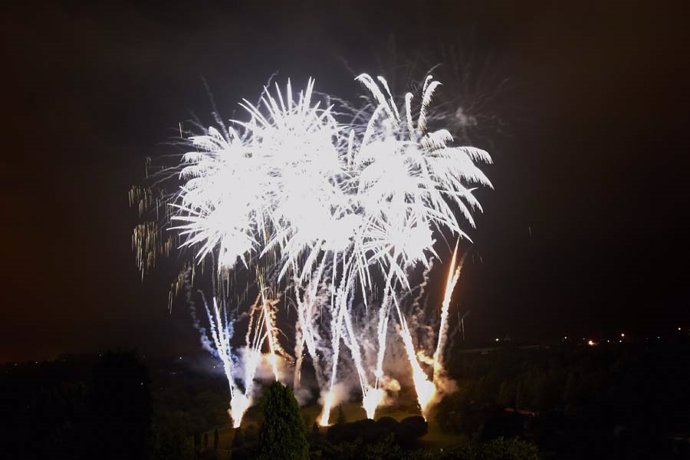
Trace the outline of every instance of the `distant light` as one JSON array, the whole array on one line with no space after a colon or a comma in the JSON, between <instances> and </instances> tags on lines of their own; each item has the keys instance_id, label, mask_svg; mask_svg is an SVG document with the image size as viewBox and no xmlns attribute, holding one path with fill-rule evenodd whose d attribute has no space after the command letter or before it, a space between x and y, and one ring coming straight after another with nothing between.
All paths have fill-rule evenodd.
<instances>
[{"instance_id":1,"label":"distant light","mask_svg":"<svg viewBox=\"0 0 690 460\"><path fill-rule=\"evenodd\" d=\"M620 336L623 338L625 337L625 334L623 333L622 332Z\"/></svg>"},{"instance_id":2,"label":"distant light","mask_svg":"<svg viewBox=\"0 0 690 460\"><path fill-rule=\"evenodd\" d=\"M619 340L619 343L622 343L622 340Z\"/></svg>"},{"instance_id":3,"label":"distant light","mask_svg":"<svg viewBox=\"0 0 690 460\"><path fill-rule=\"evenodd\" d=\"M567 340L569 338L566 336L564 336L564 340Z\"/></svg>"},{"instance_id":4,"label":"distant light","mask_svg":"<svg viewBox=\"0 0 690 460\"><path fill-rule=\"evenodd\" d=\"M179 360L182 360L182 357L180 355Z\"/></svg>"},{"instance_id":5,"label":"distant light","mask_svg":"<svg viewBox=\"0 0 690 460\"><path fill-rule=\"evenodd\" d=\"M683 329L680 327L677 328L679 332L680 331Z\"/></svg>"},{"instance_id":6,"label":"distant light","mask_svg":"<svg viewBox=\"0 0 690 460\"><path fill-rule=\"evenodd\" d=\"M501 340L499 338L495 338L495 342L499 342Z\"/></svg>"},{"instance_id":7,"label":"distant light","mask_svg":"<svg viewBox=\"0 0 690 460\"><path fill-rule=\"evenodd\" d=\"M590 346L594 346L597 344L594 341L590 339L591 340L588 340L587 344Z\"/></svg>"}]
</instances>

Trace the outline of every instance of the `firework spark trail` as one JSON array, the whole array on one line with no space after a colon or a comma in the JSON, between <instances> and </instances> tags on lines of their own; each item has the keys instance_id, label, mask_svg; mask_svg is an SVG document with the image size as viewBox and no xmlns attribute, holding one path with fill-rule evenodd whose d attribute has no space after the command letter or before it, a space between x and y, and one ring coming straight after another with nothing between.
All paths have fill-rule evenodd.
<instances>
[{"instance_id":1,"label":"firework spark trail","mask_svg":"<svg viewBox=\"0 0 690 460\"><path fill-rule=\"evenodd\" d=\"M436 394L436 387L428 378L426 374L421 367L419 363L407 322L399 307L397 301L395 304L399 322L399 333L402 339L406 354L412 370L412 375L419 406L425 419L427 415L428 406Z\"/></svg>"},{"instance_id":2,"label":"firework spark trail","mask_svg":"<svg viewBox=\"0 0 690 460\"><path fill-rule=\"evenodd\" d=\"M248 322L247 332L245 336L245 342L247 346L255 340L252 338L257 336L255 330L257 321L256 316L256 311L257 313L259 303L261 299L261 293L259 293L256 298L253 304L249 307Z\"/></svg>"},{"instance_id":3,"label":"firework spark trail","mask_svg":"<svg viewBox=\"0 0 690 460\"><path fill-rule=\"evenodd\" d=\"M233 365L232 356L230 348L230 340L232 336L232 326L227 320L225 309L219 310L217 299L215 297L210 308L206 302L204 302L210 327L210 332L215 348L217 354L222 363L228 382L231 400L236 392L236 385L233 378Z\"/></svg>"},{"instance_id":4,"label":"firework spark trail","mask_svg":"<svg viewBox=\"0 0 690 460\"><path fill-rule=\"evenodd\" d=\"M332 404L333 406L335 396L333 390L336 380L338 363L340 352L341 328L345 313L344 309L338 307L337 311L337 315L331 326L332 341L332 351L331 376L329 380L329 386L324 400L321 414L319 418L319 424L322 426L328 426Z\"/></svg>"},{"instance_id":5,"label":"firework spark trail","mask_svg":"<svg viewBox=\"0 0 690 460\"><path fill-rule=\"evenodd\" d=\"M339 286L335 293L331 306L335 313L331 322L331 334L332 352L331 375L328 390L325 396L321 414L319 418L319 425L328 427L329 423L330 414L335 397L334 392L334 386L336 382L337 372L337 368L340 352L340 344L342 336L342 328L347 312L347 302L351 286L354 281L353 277L348 275L351 268L352 260L346 262L343 258L343 268L340 281ZM334 272L336 265L334 262Z\"/></svg>"},{"instance_id":6,"label":"firework spark trail","mask_svg":"<svg viewBox=\"0 0 690 460\"><path fill-rule=\"evenodd\" d=\"M223 365L223 369L228 383L230 395L230 403L229 414L235 427L239 427L244 414L251 404L252 400L253 376L258 365L256 355L260 356L255 347L247 349L248 356L244 363L244 376L245 390L244 394L238 389L233 375L234 368L230 342L233 330L227 316L227 309L223 306L219 308L217 300L214 296L212 308L204 301L210 328L210 332L216 353Z\"/></svg>"},{"instance_id":7,"label":"firework spark trail","mask_svg":"<svg viewBox=\"0 0 690 460\"><path fill-rule=\"evenodd\" d=\"M264 298L262 301L262 316L264 320L264 325L266 332L266 338L269 348L269 353L268 360L271 366L275 381L279 381L280 379L277 363L276 345L274 329L275 330L274 322L272 318L272 305Z\"/></svg>"},{"instance_id":8,"label":"firework spark trail","mask_svg":"<svg viewBox=\"0 0 690 460\"><path fill-rule=\"evenodd\" d=\"M414 299L412 303L412 311L418 312L421 308L421 302L425 294L426 287L429 281L431 271L434 265L433 260L431 260L428 266L424 270L422 276L422 281L419 286L419 290L417 295Z\"/></svg>"},{"instance_id":9,"label":"firework spark trail","mask_svg":"<svg viewBox=\"0 0 690 460\"><path fill-rule=\"evenodd\" d=\"M375 379L375 388L379 388L380 383L384 376L383 367L386 345L390 308L388 300L384 296L384 300L381 305L379 311L377 327L377 337L378 347L376 356Z\"/></svg>"},{"instance_id":10,"label":"firework spark trail","mask_svg":"<svg viewBox=\"0 0 690 460\"><path fill-rule=\"evenodd\" d=\"M341 335L343 343L351 353L360 386L362 397L362 407L364 408L367 418L372 419L385 394L382 389L373 387L369 384L367 377L367 372L364 366L360 350L351 323L351 315L348 313L344 313L343 318L345 329ZM324 424L328 423L328 419L324 419Z\"/></svg>"},{"instance_id":11,"label":"firework spark trail","mask_svg":"<svg viewBox=\"0 0 690 460\"><path fill-rule=\"evenodd\" d=\"M456 268L458 246L459 242L456 243L448 273L442 306L437 345L433 357L433 380L437 387L444 372L443 354L445 350L445 346L447 341L448 329L448 320L450 304L453 292L461 273L462 266L464 261L464 256Z\"/></svg>"},{"instance_id":12,"label":"firework spark trail","mask_svg":"<svg viewBox=\"0 0 690 460\"><path fill-rule=\"evenodd\" d=\"M333 402L332 392L339 355L339 346L341 338L350 352L356 369L362 395L362 406L365 410L367 418L373 419L377 408L383 400L385 393L379 386L380 380L383 376L383 357L385 353L387 325L387 316L388 300L392 290L391 281L393 274L391 270L386 282L384 301L380 313L386 320L380 319L377 331L378 347L374 386L370 385L352 322L352 308L348 304L347 300L352 298L351 286L356 283L357 274L351 272L350 267L354 262L352 257L343 269L342 278L344 289L337 294L335 304L341 319L335 323L335 337L337 337L337 345L334 345L334 359L331 383L328 394L325 399L321 420L321 425L327 425L331 406Z\"/></svg>"},{"instance_id":13,"label":"firework spark trail","mask_svg":"<svg viewBox=\"0 0 690 460\"><path fill-rule=\"evenodd\" d=\"M442 308L437 345L432 359L428 359L422 352L416 352L407 323L396 301L396 309L400 323L399 332L403 341L405 350L412 369L413 381L422 415L426 418L428 414L429 406L439 394L441 387L441 381L444 377L445 371L443 363L443 353L447 339L448 327L448 312L453 291L460 277L464 256L456 268L458 246L459 242L456 243L448 273ZM433 374L431 382L419 364L420 360L433 366Z\"/></svg>"},{"instance_id":14,"label":"firework spark trail","mask_svg":"<svg viewBox=\"0 0 690 460\"><path fill-rule=\"evenodd\" d=\"M295 367L293 377L293 391L299 389L301 385L301 372L304 356L304 350L305 340L302 330L302 328L299 317L295 324Z\"/></svg>"},{"instance_id":15,"label":"firework spark trail","mask_svg":"<svg viewBox=\"0 0 690 460\"><path fill-rule=\"evenodd\" d=\"M373 419L375 414L376 409L382 400L384 395L384 391L378 388L378 383L374 388L369 384L366 371L364 367L358 342L356 338L352 324L351 309L345 313L344 318L346 337L345 342L351 352L359 378L362 393L363 405L368 419Z\"/></svg>"},{"instance_id":16,"label":"firework spark trail","mask_svg":"<svg viewBox=\"0 0 690 460\"><path fill-rule=\"evenodd\" d=\"M389 318L390 304L392 293L392 287L391 285L393 273L391 269L387 277L384 289L385 290L381 306L379 312L379 318L377 328L377 338L378 346L375 373L375 388L378 389L380 382L384 375L383 369L383 365L385 353Z\"/></svg>"},{"instance_id":17,"label":"firework spark trail","mask_svg":"<svg viewBox=\"0 0 690 460\"><path fill-rule=\"evenodd\" d=\"M301 386L302 369L305 356L305 346L309 340L305 335L310 333L304 329L300 320L298 319L295 324L295 363L293 377L293 390L298 390ZM314 370L318 388L323 390L323 383L321 377L321 369L319 363L318 355L314 352L309 351L310 347L307 344L307 352L311 359Z\"/></svg>"},{"instance_id":18,"label":"firework spark trail","mask_svg":"<svg viewBox=\"0 0 690 460\"><path fill-rule=\"evenodd\" d=\"M338 309L337 315L331 326L332 342L332 352L331 375L329 381L329 386L323 401L322 410L319 419L319 424L322 426L328 426L329 422L330 414L335 397L333 389L336 382L338 362L340 351L341 325L344 318L344 309Z\"/></svg>"},{"instance_id":19,"label":"firework spark trail","mask_svg":"<svg viewBox=\"0 0 690 460\"><path fill-rule=\"evenodd\" d=\"M230 414L233 421L233 427L238 428L246 411L251 405L253 401L254 379L262 358L261 348L265 340L270 345L271 332L269 328L271 324L266 321L266 315L272 313L266 307L272 303L270 300L266 300L260 292L255 302L250 308L249 322L248 329L245 340L246 342L244 353L243 368L243 379L245 388L244 393L236 392L231 396L230 407ZM269 356L269 363L273 364L270 357L276 357L272 352ZM278 374L274 368L274 377Z\"/></svg>"},{"instance_id":20,"label":"firework spark trail","mask_svg":"<svg viewBox=\"0 0 690 460\"><path fill-rule=\"evenodd\" d=\"M293 285L298 317L296 325L296 333L295 356L296 360L294 378L294 388L299 388L301 379L301 369L303 361L304 346L306 345L307 351L312 359L312 363L319 388L323 389L321 378L321 371L319 363L319 358L316 351L316 340L318 336L313 323L317 313L316 309L317 305L317 295L326 264L325 258L313 276L309 277L304 288L304 295L300 294L300 284L301 280L295 275L293 279Z\"/></svg>"},{"instance_id":21,"label":"firework spark trail","mask_svg":"<svg viewBox=\"0 0 690 460\"><path fill-rule=\"evenodd\" d=\"M245 347L245 353L249 356L245 356L244 380L245 390L245 396L250 397L252 394L255 375L261 360L261 348L267 334L263 329L264 322L263 317L264 313L263 304L260 306L260 294L251 309L250 322L246 338Z\"/></svg>"}]
</instances>

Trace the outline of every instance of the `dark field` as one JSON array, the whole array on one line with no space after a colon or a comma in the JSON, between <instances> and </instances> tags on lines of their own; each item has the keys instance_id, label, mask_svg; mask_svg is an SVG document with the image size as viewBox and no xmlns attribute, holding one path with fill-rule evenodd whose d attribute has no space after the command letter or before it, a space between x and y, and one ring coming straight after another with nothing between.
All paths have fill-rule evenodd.
<instances>
[{"instance_id":1,"label":"dark field","mask_svg":"<svg viewBox=\"0 0 690 460\"><path fill-rule=\"evenodd\" d=\"M396 405L381 408L377 413L378 424L362 425L364 414L354 394L351 401L334 410L331 420L347 426L348 436L313 427L319 408L315 402L300 409L314 458L393 458L406 455L412 458L471 458L452 451L520 439L524 445L538 449L541 458L573 459L580 458L687 458L690 438L690 342L681 336L671 339L599 345L595 347L574 344L457 348L449 359L449 370L458 383L459 391L444 398L429 417L427 429L401 437L395 435L395 424L386 417L400 421L419 414L412 391L404 386ZM167 360L138 357L132 353L117 352L91 356L66 356L53 362L5 364L0 373L0 407L2 411L0 459L87 458L170 459L201 458L251 458L263 416L260 404L249 410L237 440L227 415L227 388L223 376L208 373L194 356ZM512 452L507 458L531 458Z\"/></svg>"}]
</instances>

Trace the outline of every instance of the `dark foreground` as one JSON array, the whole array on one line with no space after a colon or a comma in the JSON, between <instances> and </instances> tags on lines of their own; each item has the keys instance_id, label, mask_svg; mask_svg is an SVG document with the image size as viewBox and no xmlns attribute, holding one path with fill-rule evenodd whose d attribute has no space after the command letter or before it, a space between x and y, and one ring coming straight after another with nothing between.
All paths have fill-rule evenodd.
<instances>
[{"instance_id":1,"label":"dark foreground","mask_svg":"<svg viewBox=\"0 0 690 460\"><path fill-rule=\"evenodd\" d=\"M413 394L402 392L397 406L381 409L376 421L363 421L356 403L347 404L332 413L336 425L328 430L315 427L316 405L308 405L299 412L310 458L337 459L449 458L468 459L639 459L690 459L690 343L683 337L672 340L590 346L568 344L562 345L458 350L448 363L460 390L442 400L426 423L418 416ZM227 413L227 388L223 378L193 364L193 360L153 360L121 352L89 356L67 356L52 362L7 364L0 368L0 459L132 459L255 458L259 451L263 418L262 407L251 408L240 431L230 428Z\"/></svg>"}]
</instances>

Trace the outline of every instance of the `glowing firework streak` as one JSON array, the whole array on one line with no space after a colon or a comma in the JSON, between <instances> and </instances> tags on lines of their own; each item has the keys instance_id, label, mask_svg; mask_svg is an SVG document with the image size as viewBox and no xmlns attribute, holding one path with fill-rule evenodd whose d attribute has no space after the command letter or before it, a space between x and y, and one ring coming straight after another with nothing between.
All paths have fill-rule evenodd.
<instances>
[{"instance_id":1,"label":"glowing firework streak","mask_svg":"<svg viewBox=\"0 0 690 460\"><path fill-rule=\"evenodd\" d=\"M328 426L329 422L330 414L335 397L334 392L334 386L336 382L338 361L340 352L340 345L342 330L342 325L347 312L346 299L346 286L347 278L343 277L340 287L336 293L334 303L335 317L332 321L331 326L332 361L331 366L331 376L329 382L329 387L324 399L322 410L319 419L320 426ZM345 266L342 273L347 273L349 267Z\"/></svg>"},{"instance_id":2,"label":"glowing firework streak","mask_svg":"<svg viewBox=\"0 0 690 460\"><path fill-rule=\"evenodd\" d=\"M364 368L358 343L356 339L352 323L351 312L347 311L344 317L347 339L345 343L351 351L353 359L358 375L362 392L363 400L362 404L368 419L373 419L375 414L376 409L384 397L384 392L378 386L378 382L376 387L371 387L368 382L366 371Z\"/></svg>"},{"instance_id":3,"label":"glowing firework streak","mask_svg":"<svg viewBox=\"0 0 690 460\"><path fill-rule=\"evenodd\" d=\"M384 398L385 394L384 390L380 388L367 387L363 394L363 400L362 405L365 410L366 415L368 419L374 419L375 413L378 407L382 402Z\"/></svg>"},{"instance_id":4,"label":"glowing firework streak","mask_svg":"<svg viewBox=\"0 0 690 460\"><path fill-rule=\"evenodd\" d=\"M296 390L301 387L301 371L304 358L304 349L305 339L302 330L302 326L299 317L295 325L295 366L293 378L293 389Z\"/></svg>"},{"instance_id":5,"label":"glowing firework streak","mask_svg":"<svg viewBox=\"0 0 690 460\"><path fill-rule=\"evenodd\" d=\"M225 308L220 309L215 297L211 308L204 302L210 326L210 331L217 356L222 362L224 371L228 381L231 401L237 391L233 377L233 364L230 346L230 340L232 336L232 328L231 324L228 320Z\"/></svg>"},{"instance_id":6,"label":"glowing firework streak","mask_svg":"<svg viewBox=\"0 0 690 460\"><path fill-rule=\"evenodd\" d=\"M251 382L253 378L253 371L251 371L251 376L248 381L245 376L245 394L242 394L236 386L233 376L233 363L230 344L230 340L232 336L232 327L227 317L227 313L224 307L219 308L217 299L214 297L211 309L206 302L204 302L210 327L210 332L214 347L215 353L222 363L225 375L229 386L230 398L230 407L228 411L233 423L233 427L239 427L243 416L251 403ZM252 363L250 351L250 358L244 363L250 369L255 369L256 364Z\"/></svg>"},{"instance_id":7,"label":"glowing firework streak","mask_svg":"<svg viewBox=\"0 0 690 460\"><path fill-rule=\"evenodd\" d=\"M250 309L249 322L246 338L246 345L243 362L244 382L245 390L243 394L237 391L231 396L230 413L235 428L239 427L246 411L251 405L253 400L254 378L262 358L261 349L264 341L268 342L271 351L267 359L272 366L276 381L278 377L274 349L270 346L272 332L270 328L272 323L265 318L272 314L272 308L278 301L267 300L261 292ZM258 305L261 300L261 306Z\"/></svg>"},{"instance_id":8,"label":"glowing firework streak","mask_svg":"<svg viewBox=\"0 0 690 460\"><path fill-rule=\"evenodd\" d=\"M262 358L261 350L262 344L266 341L270 344L270 332L271 322L266 320L266 316L272 314L271 309L278 302L267 300L260 294L249 310L249 321L243 358L241 362L242 379L244 383L244 392L240 391L234 378L234 368L230 342L233 330L225 307L219 307L217 299L213 299L212 308L205 303L215 355L221 360L230 391L230 407L228 411L235 428L239 427L245 412L251 405L253 400L254 380L255 375ZM269 356L270 363L270 356L275 356L272 352Z\"/></svg>"},{"instance_id":9,"label":"glowing firework streak","mask_svg":"<svg viewBox=\"0 0 690 460\"><path fill-rule=\"evenodd\" d=\"M464 259L463 257L456 269L458 242L456 243L448 273L442 306L437 345L433 357L433 381L437 386L444 372L443 354L445 350L445 346L447 341L449 309L453 291L459 279Z\"/></svg>"},{"instance_id":10,"label":"glowing firework streak","mask_svg":"<svg viewBox=\"0 0 690 460\"><path fill-rule=\"evenodd\" d=\"M402 339L405 351L409 362L411 366L413 381L419 405L423 416L426 418L428 406L436 394L436 388L432 381L431 383L426 374L421 367L417 359L417 356L407 322L401 311L397 302L395 302L396 310L398 314L399 322L399 333Z\"/></svg>"},{"instance_id":11,"label":"glowing firework streak","mask_svg":"<svg viewBox=\"0 0 690 460\"><path fill-rule=\"evenodd\" d=\"M298 316L296 327L295 360L296 359L293 385L295 389L299 388L301 381L301 370L305 345L311 358L319 388L323 388L319 358L316 352L318 334L315 327L314 322L318 312L317 308L319 299L317 297L321 280L325 267L325 261L322 261L316 273L307 280L303 295L301 295L299 286L301 282L296 275L293 280L293 284Z\"/></svg>"},{"instance_id":12,"label":"glowing firework streak","mask_svg":"<svg viewBox=\"0 0 690 460\"><path fill-rule=\"evenodd\" d=\"M380 381L384 377L383 368L383 363L385 354L391 297L392 292L391 281L393 275L393 271L390 271L386 281L384 297L379 312L379 318L377 328L377 338L379 346L378 345L375 373L376 380L375 383L375 388L378 389Z\"/></svg>"},{"instance_id":13,"label":"glowing firework streak","mask_svg":"<svg viewBox=\"0 0 690 460\"><path fill-rule=\"evenodd\" d=\"M321 414L319 415L318 422L320 426L325 427L329 426L330 411L331 412L335 397L332 387L325 393L325 395L323 398L323 404Z\"/></svg>"},{"instance_id":14,"label":"glowing firework streak","mask_svg":"<svg viewBox=\"0 0 690 460\"><path fill-rule=\"evenodd\" d=\"M233 421L233 427L238 428L241 424L242 419L245 413L251 405L253 398L254 378L261 361L261 347L265 336L262 332L262 318L255 318L259 310L259 316L263 315L263 308L259 309L259 301L263 300L260 293L255 302L250 308L250 312L248 328L246 336L246 346L244 352L244 385L245 389L244 394L239 394L231 400L231 405L230 414Z\"/></svg>"},{"instance_id":15,"label":"glowing firework streak","mask_svg":"<svg viewBox=\"0 0 690 460\"><path fill-rule=\"evenodd\" d=\"M233 428L239 428L243 419L244 415L251 405L252 399L241 393L237 393L230 401L230 407L229 414L233 423Z\"/></svg>"},{"instance_id":16,"label":"glowing firework streak","mask_svg":"<svg viewBox=\"0 0 690 460\"><path fill-rule=\"evenodd\" d=\"M274 323L272 316L273 312L271 309L271 305L264 299L262 303L262 313L265 323L267 341L269 346L269 353L268 360L271 366L275 380L275 381L279 381L279 372L277 366L276 345L276 341Z\"/></svg>"}]
</instances>

